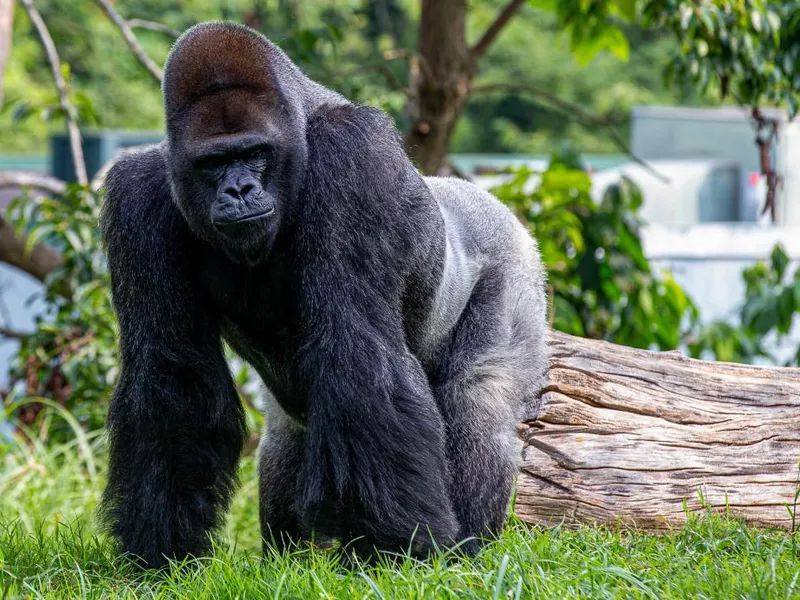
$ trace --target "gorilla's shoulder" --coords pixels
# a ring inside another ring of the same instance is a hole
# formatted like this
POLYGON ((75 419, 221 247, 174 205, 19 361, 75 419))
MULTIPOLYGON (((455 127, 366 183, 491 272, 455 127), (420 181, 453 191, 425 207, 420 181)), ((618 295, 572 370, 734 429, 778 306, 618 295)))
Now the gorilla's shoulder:
POLYGON ((310 135, 329 135, 335 132, 340 133, 344 131, 354 133, 362 133, 395 134, 396 130, 390 117, 383 111, 378 108, 348 102, 346 103, 331 103, 322 105, 310 116, 308 124, 308 131, 310 135))
POLYGON ((393 122, 384 112, 377 108, 350 103, 323 105, 310 116, 307 126, 307 138, 314 161, 322 159, 351 162, 360 158, 375 160, 378 156, 398 158, 402 153, 399 135, 393 122))
POLYGON ((123 151, 116 159, 105 177, 103 204, 100 219, 100 227, 106 240, 110 235, 125 236, 132 239, 152 231, 172 213, 177 211, 171 201, 170 185, 167 172, 166 145, 162 143, 123 151))
POLYGON ((168 188, 166 149, 166 142, 152 145, 139 147, 123 151, 114 161, 106 176, 104 185, 106 196, 113 202, 118 201, 128 196, 135 196, 143 192, 158 192, 168 188))

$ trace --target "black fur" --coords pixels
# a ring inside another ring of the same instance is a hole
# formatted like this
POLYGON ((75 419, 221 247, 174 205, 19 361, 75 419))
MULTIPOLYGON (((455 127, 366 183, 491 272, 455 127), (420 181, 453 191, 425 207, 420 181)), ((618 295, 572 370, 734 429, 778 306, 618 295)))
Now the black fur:
POLYGON ((544 371, 544 295, 538 256, 496 200, 477 195, 474 216, 447 225, 448 199, 434 200, 434 182, 424 180, 408 161, 393 125, 380 110, 354 105, 306 80, 276 48, 247 29, 226 24, 204 24, 185 34, 171 54, 165 80, 168 141, 121 158, 109 172, 102 224, 119 323, 122 369, 109 416, 111 464, 102 513, 121 546, 150 565, 164 564, 164 558, 203 553, 229 504, 244 433, 242 413, 221 349, 222 337, 257 370, 272 394, 261 453, 261 518, 264 541, 281 546, 290 540, 339 538, 364 556, 376 549, 403 551, 417 531, 413 552, 424 556, 435 544, 448 545, 467 537, 495 534, 503 525, 515 469, 513 431, 523 400, 536 400, 544 371), (247 69, 265 69, 256 94, 227 93, 219 85, 204 95, 200 83, 181 75, 182 64, 216 64, 206 53, 227 46, 214 40, 228 36, 251 55, 220 59, 214 75, 237 90, 247 69), (236 148, 210 171, 192 156, 224 135, 236 148), (258 216, 232 232, 211 221, 221 211, 258 216), (270 151, 255 157, 240 151, 251 133, 267 138, 270 151), (248 195, 222 193, 254 173, 262 175, 248 195), (261 217, 264 202, 276 209, 261 217))

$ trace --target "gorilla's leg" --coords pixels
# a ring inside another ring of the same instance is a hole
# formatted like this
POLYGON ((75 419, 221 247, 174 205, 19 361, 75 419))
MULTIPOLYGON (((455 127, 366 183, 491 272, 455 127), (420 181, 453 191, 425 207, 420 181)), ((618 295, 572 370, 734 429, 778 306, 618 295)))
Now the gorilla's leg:
POLYGON ((450 477, 449 494, 460 526, 459 541, 472 537, 476 539, 462 543, 461 548, 470 555, 480 550, 483 539, 500 533, 506 520, 511 493, 518 466, 519 451, 516 440, 516 426, 525 404, 536 400, 543 373, 543 326, 520 321, 520 310, 526 312, 521 300, 528 300, 517 290, 506 289, 500 274, 485 277, 476 287, 468 305, 454 331, 444 358, 433 381, 434 393, 447 427, 447 449, 450 477))
POLYGON ((315 516, 314 523, 303 523, 297 510, 298 488, 298 475, 303 469, 306 451, 304 430, 287 415, 270 394, 267 398, 266 430, 262 439, 259 452, 260 492, 260 517, 262 537, 265 548, 269 545, 281 552, 294 543, 311 540, 322 546, 328 545, 337 533, 335 503, 326 503, 315 516))
POLYGON ((294 509, 297 490, 297 473, 301 467, 304 454, 304 442, 301 429, 285 424, 269 426, 261 444, 259 461, 260 481, 260 516, 262 539, 265 545, 270 545, 282 552, 291 543, 300 541, 301 531, 299 519, 294 509))

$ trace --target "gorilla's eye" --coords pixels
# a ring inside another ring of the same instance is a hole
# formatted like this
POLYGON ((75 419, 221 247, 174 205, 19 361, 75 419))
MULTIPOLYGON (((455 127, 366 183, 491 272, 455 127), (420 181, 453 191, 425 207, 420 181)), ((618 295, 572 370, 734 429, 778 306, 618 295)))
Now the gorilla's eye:
POLYGON ((198 170, 208 172, 217 171, 230 163, 230 157, 224 154, 213 154, 199 158, 195 161, 195 165, 198 170))
POLYGON ((267 162, 271 160, 273 155, 273 148, 268 145, 259 145, 254 147, 253 147, 246 150, 241 158, 247 161, 263 161, 267 162))
POLYGON ((264 144, 240 147, 230 146, 217 148, 207 154, 199 156, 194 160, 194 166, 199 173, 214 174, 235 163, 245 163, 260 168, 265 168, 272 160, 275 151, 270 145, 264 144))

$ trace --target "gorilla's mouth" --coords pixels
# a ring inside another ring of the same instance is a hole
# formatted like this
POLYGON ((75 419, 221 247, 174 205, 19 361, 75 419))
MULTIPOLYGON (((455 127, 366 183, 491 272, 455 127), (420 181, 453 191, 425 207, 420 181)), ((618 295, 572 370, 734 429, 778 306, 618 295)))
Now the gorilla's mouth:
POLYGON ((276 212, 276 207, 273 205, 255 212, 249 213, 241 215, 237 215, 232 218, 220 216, 213 220, 214 224, 217 228, 224 229, 228 229, 242 226, 252 224, 270 217, 276 212))
POLYGON ((256 213, 247 214, 231 220, 219 222, 217 223, 224 224, 232 224, 245 223, 259 220, 266 217, 271 216, 275 211, 275 207, 273 206, 256 213))

